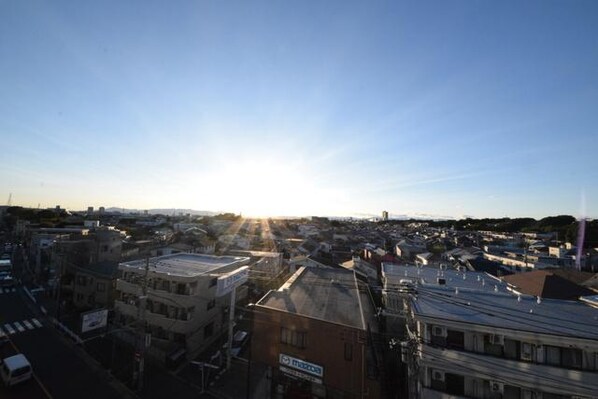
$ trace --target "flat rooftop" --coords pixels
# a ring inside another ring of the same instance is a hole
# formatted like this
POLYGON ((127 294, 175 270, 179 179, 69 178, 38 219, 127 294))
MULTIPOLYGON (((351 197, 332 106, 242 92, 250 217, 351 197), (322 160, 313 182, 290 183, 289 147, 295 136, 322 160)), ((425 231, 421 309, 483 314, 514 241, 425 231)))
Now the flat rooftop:
POLYGON ((485 272, 465 271, 460 271, 453 269, 442 270, 438 268, 425 266, 421 267, 409 265, 398 265, 390 263, 382 263, 382 275, 391 281, 386 289, 392 288, 392 284, 398 284, 401 279, 409 279, 415 281, 418 285, 425 286, 435 286, 453 290, 456 288, 468 290, 486 291, 509 292, 508 284, 501 280, 485 272), (438 285, 438 278, 445 279, 445 285, 438 285))
MULTIPOLYGON (((374 309, 369 296, 366 285, 355 278, 353 272, 340 269, 327 269, 304 267, 298 270, 279 290, 269 292, 259 301, 257 305, 282 311, 365 330, 369 321, 373 318, 374 309)), ((369 326, 375 330, 374 322, 369 326)))
POLYGON ((412 308, 417 316, 520 331, 590 339, 598 341, 598 310, 580 302, 554 299, 542 299, 539 304, 535 297, 521 296, 518 300, 517 296, 501 293, 490 293, 477 291, 462 291, 456 292, 429 287, 422 289, 418 289, 417 297, 411 299, 412 308))
MULTIPOLYGON (((233 268, 235 265, 239 267, 247 264, 251 260, 247 257, 229 256, 212 256, 203 254, 181 253, 149 258, 149 272, 160 273, 183 277, 194 277, 209 273, 216 272, 222 268, 233 268)), ((145 270, 146 262, 145 258, 133 261, 124 262, 119 265, 119 268, 124 271, 133 269, 143 271, 145 270)))

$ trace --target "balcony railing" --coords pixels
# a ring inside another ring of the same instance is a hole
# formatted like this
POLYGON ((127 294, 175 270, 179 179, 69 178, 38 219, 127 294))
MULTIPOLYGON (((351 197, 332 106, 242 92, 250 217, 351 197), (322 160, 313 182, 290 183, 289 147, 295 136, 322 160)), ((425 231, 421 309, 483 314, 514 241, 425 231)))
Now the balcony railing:
MULTIPOLYGON (((169 318, 161 314, 152 312, 146 309, 145 315, 145 319, 148 324, 162 328, 167 331, 171 331, 177 333, 186 334, 196 329, 198 323, 194 320, 184 320, 169 318)), ((138 310, 137 306, 117 300, 115 302, 115 310, 119 313, 135 318, 138 318, 138 310)))
POLYGON ((542 364, 537 364, 457 350, 438 348, 426 345, 419 345, 419 352, 420 362, 424 365, 438 369, 451 370, 459 374, 475 376, 486 379, 509 381, 515 385, 525 387, 535 387, 542 386, 548 391, 565 395, 593 396, 598 390, 598 372, 573 370, 542 364))

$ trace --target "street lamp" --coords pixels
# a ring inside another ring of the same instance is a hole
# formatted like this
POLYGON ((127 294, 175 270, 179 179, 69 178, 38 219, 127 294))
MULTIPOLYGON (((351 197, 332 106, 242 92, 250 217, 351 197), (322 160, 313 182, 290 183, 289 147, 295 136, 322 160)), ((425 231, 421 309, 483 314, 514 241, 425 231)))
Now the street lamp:
MULTIPOLYGON (((249 343, 249 349, 247 367, 247 373, 246 394, 246 398, 249 399, 251 398, 251 370, 252 352, 252 348, 251 335, 249 338, 250 342, 249 343)), ((253 332, 253 315, 255 304, 250 302, 247 306, 249 317, 249 331, 253 332)))

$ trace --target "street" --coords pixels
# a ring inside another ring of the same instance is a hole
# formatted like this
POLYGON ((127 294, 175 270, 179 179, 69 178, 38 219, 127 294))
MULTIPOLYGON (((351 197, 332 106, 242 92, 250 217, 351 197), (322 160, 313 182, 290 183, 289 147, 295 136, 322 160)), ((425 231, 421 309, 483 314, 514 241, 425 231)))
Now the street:
MULTIPOLYGON (((122 398, 127 392, 114 387, 109 375, 97 366, 72 343, 62 336, 50 325, 48 320, 37 311, 21 286, 0 288, 0 337, 5 336, 9 339, 0 349, 2 358, 18 353, 24 354, 31 363, 34 375, 33 379, 11 387, 0 384, 0 397, 7 398, 74 398, 84 396, 88 398, 122 398)), ((14 266, 15 275, 22 276, 22 261, 18 258, 14 266)))
POLYGON ((62 337, 40 317, 36 317, 26 303, 26 298, 20 287, 11 292, 4 292, 0 294, 0 330, 9 337, 10 342, 1 349, 4 357, 19 353, 23 353, 31 363, 35 376, 33 380, 11 387, 0 387, 0 396, 4 397, 25 398, 64 398, 79 397, 84 395, 88 398, 119 398, 123 396, 109 384, 107 380, 87 363, 71 344, 62 337))

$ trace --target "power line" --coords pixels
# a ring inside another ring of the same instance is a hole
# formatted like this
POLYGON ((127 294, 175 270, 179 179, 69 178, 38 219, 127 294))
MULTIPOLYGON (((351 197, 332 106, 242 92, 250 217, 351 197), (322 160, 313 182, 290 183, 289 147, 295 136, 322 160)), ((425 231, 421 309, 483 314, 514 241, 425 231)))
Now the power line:
MULTIPOLYGON (((455 305, 471 309, 475 309, 489 316, 518 323, 532 327, 538 328, 538 325, 530 321, 530 313, 522 313, 521 315, 511 312, 501 311, 498 309, 512 310, 493 304, 490 309, 475 303, 459 301, 459 299, 447 294, 443 294, 431 291, 427 291, 426 293, 436 299, 451 303, 455 305)), ((544 324, 541 328, 561 336, 567 333, 562 330, 563 326, 544 321, 544 324)), ((588 331, 575 328, 576 327, 564 327, 570 330, 584 334, 588 334, 588 331)), ((544 315, 534 314, 534 316, 542 316, 549 319, 555 319, 558 321, 570 321, 544 315)), ((440 317, 440 319, 446 320, 459 321, 440 317)), ((586 336, 578 338, 593 339, 586 336)), ((596 325, 586 324, 591 327, 596 327, 596 325)), ((469 321, 465 323, 471 324, 469 321)), ((436 308, 442 310, 444 309, 436 308)))

